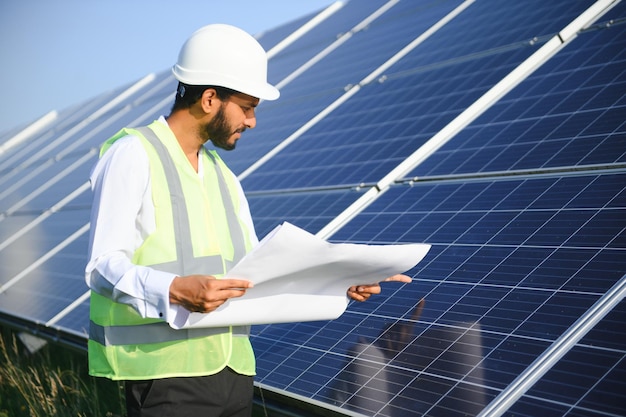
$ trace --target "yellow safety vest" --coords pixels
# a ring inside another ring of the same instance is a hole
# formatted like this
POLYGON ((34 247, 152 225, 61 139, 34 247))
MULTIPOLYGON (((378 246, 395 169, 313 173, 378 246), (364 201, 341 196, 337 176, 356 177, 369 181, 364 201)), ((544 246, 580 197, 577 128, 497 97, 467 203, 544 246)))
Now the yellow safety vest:
MULTIPOLYGON (((149 158, 153 202, 155 207, 156 229, 135 252, 132 261, 136 264, 179 275, 202 274, 220 277, 251 249, 250 234, 246 224, 238 217, 239 197, 234 178, 217 153, 204 149, 200 152, 205 172, 202 180, 192 167, 169 127, 158 121, 149 126, 136 129, 123 129, 104 143, 100 156, 117 140, 127 135, 140 137, 149 158)), ((240 374, 255 375, 255 359, 249 339, 249 326, 180 330, 175 330, 162 320, 143 318, 130 306, 112 301, 111 294, 98 294, 92 291, 90 301, 90 332, 88 344, 90 374, 117 380, 137 380, 173 377, 211 375, 228 366, 240 374)))

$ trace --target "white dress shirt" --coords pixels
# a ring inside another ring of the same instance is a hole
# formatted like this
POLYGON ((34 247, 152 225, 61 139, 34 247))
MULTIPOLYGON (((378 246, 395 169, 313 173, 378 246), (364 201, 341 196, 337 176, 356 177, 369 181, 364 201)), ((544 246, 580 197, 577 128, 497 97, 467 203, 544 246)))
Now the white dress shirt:
MULTIPOLYGON (((178 305, 169 305, 169 287, 176 275, 133 264, 131 260, 135 251, 141 246, 145 238, 155 231, 155 218, 151 192, 150 170, 148 156, 139 138, 135 136, 129 135, 118 140, 108 149, 92 170, 90 178, 93 195, 90 236, 89 259, 86 269, 86 281, 91 289, 101 294, 109 294, 114 301, 130 305, 144 318, 161 318, 169 323, 173 322, 179 313, 186 316, 188 312, 178 305)), ((250 240, 255 245, 258 241, 253 225, 247 201, 238 180, 229 170, 225 175, 233 175, 238 186, 241 204, 239 208, 241 218, 246 222, 251 232, 250 240)), ((202 179, 204 173, 202 159, 199 157, 198 174, 202 179)), ((165 117, 160 117, 158 121, 167 125, 165 117)), ((207 152, 202 147, 201 152, 207 152)))

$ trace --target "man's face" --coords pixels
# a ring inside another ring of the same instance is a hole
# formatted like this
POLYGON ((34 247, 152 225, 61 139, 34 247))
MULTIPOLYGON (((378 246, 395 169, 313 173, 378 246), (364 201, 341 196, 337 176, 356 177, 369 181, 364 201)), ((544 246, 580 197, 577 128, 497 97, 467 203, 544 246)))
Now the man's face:
POLYGON ((211 140, 214 146, 227 150, 231 150, 235 149, 237 141, 243 132, 248 128, 254 128, 256 124, 256 118, 254 110, 259 101, 258 99, 241 93, 238 93, 221 102, 219 109, 212 119, 203 126, 203 133, 207 140, 211 140))
MULTIPOLYGON (((218 111, 210 121, 203 126, 204 133, 204 137, 211 141, 216 147, 228 150, 233 150, 236 145, 236 141, 230 141, 231 137, 236 130, 232 128, 226 119, 224 107, 225 108, 226 103, 223 101, 218 111)), ((245 131, 245 128, 240 131, 245 131)))

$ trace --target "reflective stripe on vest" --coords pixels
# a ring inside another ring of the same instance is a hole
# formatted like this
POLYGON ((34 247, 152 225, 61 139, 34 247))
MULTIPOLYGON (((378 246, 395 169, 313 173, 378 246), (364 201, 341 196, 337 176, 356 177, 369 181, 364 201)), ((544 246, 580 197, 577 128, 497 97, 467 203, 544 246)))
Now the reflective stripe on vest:
MULTIPOLYGON (((184 329, 177 330, 162 322, 156 322, 149 324, 134 326, 104 326, 98 325, 91 321, 89 331, 89 338, 105 346, 116 346, 129 344, 128 340, 132 340, 132 344, 150 344, 171 341, 183 340, 191 338, 196 338, 225 333, 229 329, 224 327, 184 329)), ((250 326, 232 326, 233 336, 249 336, 250 326)))

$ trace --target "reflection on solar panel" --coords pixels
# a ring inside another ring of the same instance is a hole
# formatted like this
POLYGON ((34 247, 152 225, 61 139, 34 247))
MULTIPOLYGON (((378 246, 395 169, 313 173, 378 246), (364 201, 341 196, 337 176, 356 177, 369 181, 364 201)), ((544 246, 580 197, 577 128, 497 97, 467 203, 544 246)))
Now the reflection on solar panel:
MULTIPOLYGON (((626 4, 609 0, 531 0, 505 5, 496 0, 380 1, 337 3, 318 16, 310 16, 268 32, 259 39, 270 52, 270 78, 281 87, 281 100, 260 104, 257 128, 225 160, 242 179, 260 237, 284 219, 332 241, 377 244, 427 242, 433 247, 422 263, 408 273, 416 278, 412 284, 384 283, 384 294, 364 303, 354 303, 335 321, 254 326, 252 338, 258 360, 257 384, 265 393, 350 415, 423 416, 620 416, 626 411, 626 336, 624 332, 626 271, 626 4)), ((87 178, 100 143, 124 125, 142 125, 169 111, 175 80, 165 71, 46 119, 33 132, 4 134, 0 154, 0 318, 2 322, 85 347, 88 322, 88 292, 83 279, 89 223, 90 196, 87 178)))

